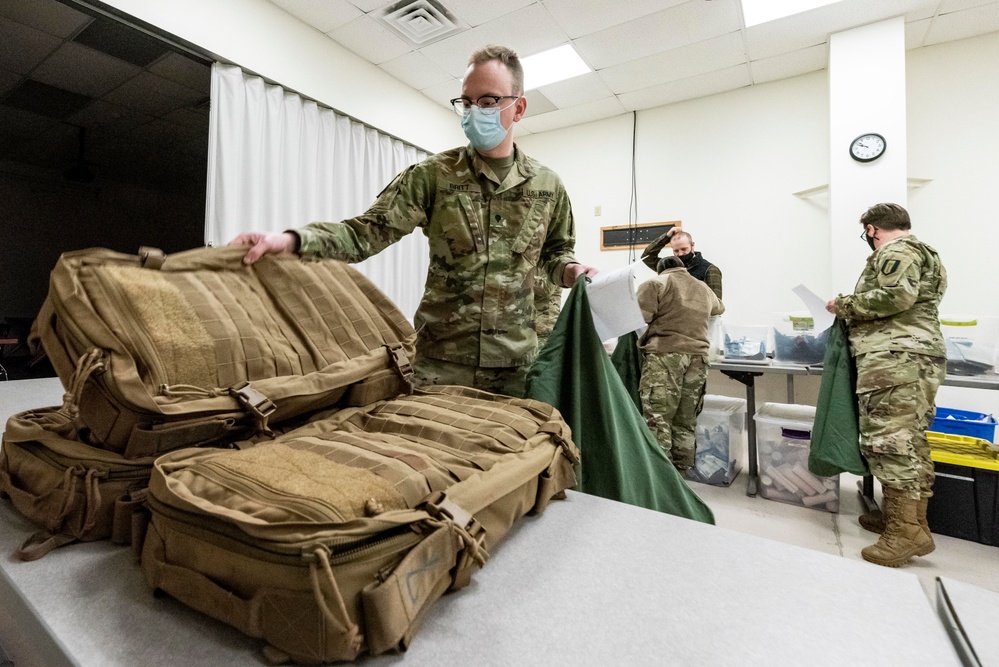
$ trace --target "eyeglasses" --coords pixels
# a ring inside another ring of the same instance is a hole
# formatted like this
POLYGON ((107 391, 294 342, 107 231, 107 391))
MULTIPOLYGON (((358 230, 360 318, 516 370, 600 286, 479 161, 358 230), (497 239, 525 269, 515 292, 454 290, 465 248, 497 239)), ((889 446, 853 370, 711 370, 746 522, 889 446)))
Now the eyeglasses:
POLYGON ((468 115, 473 105, 483 110, 490 110, 494 109, 500 111, 505 110, 509 105, 500 109, 499 104, 501 100, 508 99, 518 100, 520 96, 511 95, 507 96, 483 95, 473 102, 465 97, 460 97, 450 100, 451 105, 457 115, 461 116, 468 115))

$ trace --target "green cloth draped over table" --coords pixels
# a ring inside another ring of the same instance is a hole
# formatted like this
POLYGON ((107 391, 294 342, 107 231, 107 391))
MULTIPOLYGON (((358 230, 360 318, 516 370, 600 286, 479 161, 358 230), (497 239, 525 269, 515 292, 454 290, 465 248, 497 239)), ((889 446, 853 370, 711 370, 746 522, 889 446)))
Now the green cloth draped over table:
POLYGON ((586 278, 581 276, 573 287, 545 347, 531 370, 528 380, 528 397, 549 403, 558 409, 572 430, 572 438, 582 454, 577 489, 586 493, 711 524, 715 522, 712 511, 689 487, 663 452, 628 392, 595 330, 585 289, 586 278))

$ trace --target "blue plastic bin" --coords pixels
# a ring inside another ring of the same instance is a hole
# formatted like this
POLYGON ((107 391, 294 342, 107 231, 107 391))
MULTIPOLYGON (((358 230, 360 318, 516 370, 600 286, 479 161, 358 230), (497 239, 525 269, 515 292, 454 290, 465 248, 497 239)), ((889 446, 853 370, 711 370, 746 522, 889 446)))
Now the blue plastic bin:
POLYGON ((990 442, 994 441, 997 422, 993 415, 942 407, 937 407, 935 416, 930 429, 931 431, 947 433, 984 439, 990 442))

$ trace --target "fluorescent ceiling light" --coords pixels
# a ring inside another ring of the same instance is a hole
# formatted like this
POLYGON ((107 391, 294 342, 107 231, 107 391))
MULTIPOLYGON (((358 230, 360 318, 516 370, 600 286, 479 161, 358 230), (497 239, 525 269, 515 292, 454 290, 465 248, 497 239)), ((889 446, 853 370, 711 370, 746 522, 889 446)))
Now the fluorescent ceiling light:
POLYGON ((789 16, 834 3, 839 0, 741 0, 746 28, 749 27, 789 16))
POLYGON ((521 58, 525 79, 525 91, 532 90, 541 86, 571 78, 592 71, 569 43, 547 51, 521 58))

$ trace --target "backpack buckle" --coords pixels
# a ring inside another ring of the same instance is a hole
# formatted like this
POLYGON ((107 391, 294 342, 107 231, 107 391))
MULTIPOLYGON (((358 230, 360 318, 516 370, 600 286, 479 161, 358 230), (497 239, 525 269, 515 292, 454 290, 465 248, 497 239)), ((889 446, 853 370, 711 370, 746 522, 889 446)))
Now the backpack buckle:
POLYGON ((229 392, 243 408, 252 414, 256 422, 258 431, 267 434, 272 434, 268 424, 269 417, 276 411, 277 407, 269 398, 251 386, 248 381, 244 381, 242 384, 229 388, 229 392))

